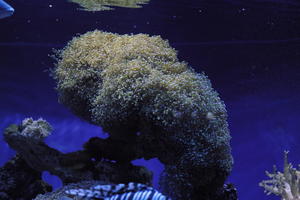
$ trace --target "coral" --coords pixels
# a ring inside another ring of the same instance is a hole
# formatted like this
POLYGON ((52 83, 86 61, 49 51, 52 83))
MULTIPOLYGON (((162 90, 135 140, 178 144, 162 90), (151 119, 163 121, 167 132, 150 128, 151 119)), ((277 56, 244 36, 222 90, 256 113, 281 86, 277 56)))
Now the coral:
POLYGON ((88 189, 91 187, 101 184, 105 184, 105 182, 101 181, 89 180, 91 181, 80 181, 82 182, 68 184, 59 189, 54 191, 50 193, 43 194, 38 195, 34 200, 82 200, 82 198, 80 197, 75 197, 69 198, 66 192, 66 191, 79 188, 88 189))
MULTIPOLYGON (((66 185, 53 192, 41 195, 39 195, 33 200, 76 200, 89 199, 93 199, 91 198, 83 198, 82 195, 92 189, 94 191, 98 191, 100 193, 99 189, 94 190, 96 189, 93 188, 98 188, 106 184, 105 182, 99 181, 81 181, 83 182, 74 183, 66 185), (69 195, 69 193, 75 193, 80 190, 80 194, 76 195, 69 195)), ((112 188, 109 186, 103 189, 105 190, 114 189, 116 190, 118 188, 112 188)), ((150 189, 152 189, 158 193, 157 191, 152 188, 148 187, 150 189)), ((135 197, 136 200, 139 197, 135 197)), ((95 199, 99 199, 98 198, 95 198, 95 199)), ((99 198, 100 199, 102 199, 103 198, 99 198)), ((133 189, 132 192, 134 191, 133 189)))
POLYGON ((65 192, 71 196, 80 196, 84 198, 103 199, 107 200, 120 199, 124 199, 147 200, 154 200, 158 199, 163 200, 171 200, 171 199, 160 193, 160 192, 153 188, 143 184, 131 182, 127 184, 120 183, 122 184, 120 184, 97 185, 86 189, 81 188, 68 190, 65 192))
MULTIPOLYGON (((165 165, 165 172, 161 177, 162 189, 174 199, 197 199, 197 195, 209 198, 214 198, 215 193, 222 188, 225 180, 231 170, 232 160, 229 143, 230 139, 227 121, 227 115, 224 103, 213 89, 209 80, 203 73, 197 73, 185 63, 178 60, 176 50, 170 47, 168 41, 164 40, 159 36, 150 36, 145 34, 129 35, 119 35, 95 30, 72 39, 64 49, 57 52, 57 62, 53 75, 57 82, 57 88, 59 95, 59 101, 68 107, 72 112, 91 123, 101 126, 104 130, 110 134, 108 145, 113 146, 114 141, 118 141, 133 145, 126 153, 131 159, 143 157, 148 159, 156 157, 165 165)), ((94 143, 104 143, 96 140, 86 145, 87 151, 92 152, 96 157, 98 146, 100 155, 104 152, 100 145, 94 143)))
MULTIPOLYGON (((109 195, 110 191, 106 191, 112 189, 115 190, 119 189, 116 187, 110 187, 110 185, 106 185, 108 183, 106 183, 102 181, 95 181, 91 180, 89 181, 80 181, 82 182, 68 184, 57 190, 50 193, 45 194, 41 195, 39 195, 33 200, 76 200, 89 199, 93 199, 91 198, 83 198, 82 196, 87 192, 89 192, 89 194, 93 194, 91 192, 97 191, 99 192, 94 192, 99 195, 100 191, 103 195, 106 192, 109 197, 109 195), (99 189, 100 187, 104 187, 104 192, 99 189), (80 191, 80 193, 76 192, 80 191), (107 187, 104 185, 109 186, 107 187)), ((124 191, 115 192, 117 193, 115 194, 120 194, 124 192, 124 193, 132 191, 133 192, 139 190, 134 190, 137 188, 134 188, 131 190, 126 191, 126 189, 131 189, 126 187, 124 191)), ((146 189, 150 191, 156 192, 156 195, 160 194, 154 189, 145 185, 146 189)), ((103 198, 92 198, 95 199, 105 199, 103 198)), ((119 184, 115 186, 119 186, 125 184, 119 184)))
POLYGON ((0 169, 0 200, 12 200, 31 199, 35 197, 39 194, 43 194, 47 192, 52 192, 52 187, 43 181, 42 182, 41 173, 34 170, 27 165, 27 163, 19 156, 17 155, 9 161, 2 167, 0 169))
POLYGON ((42 119, 41 118, 35 121, 31 118, 27 118, 23 120, 20 128, 24 130, 19 134, 23 134, 23 136, 25 136, 37 139, 44 139, 44 138, 49 136, 52 130, 52 128, 49 123, 42 119))
POLYGON ((114 9, 110 6, 122 7, 133 8, 140 8, 141 6, 141 4, 145 4, 149 2, 149 0, 68 0, 71 2, 79 4, 82 8, 82 10, 89 11, 98 11, 111 10, 114 9))
MULTIPOLYGON (((152 173, 144 167, 134 166, 128 162, 122 163, 111 160, 105 157, 99 157, 99 160, 93 161, 93 156, 87 151, 80 151, 64 154, 59 151, 48 146, 43 140, 49 134, 50 126, 45 120, 40 119, 36 121, 30 118, 26 118, 20 125, 11 125, 4 131, 4 138, 11 148, 17 151, 18 155, 26 162, 28 166, 35 170, 38 174, 44 171, 48 171, 52 174, 58 176, 64 184, 86 180, 101 180, 107 183, 114 183, 134 181, 151 185, 152 177, 152 173)), ((109 149, 109 151, 113 151, 113 149, 109 149)))
POLYGON ((267 171, 266 170, 266 175, 270 178, 272 179, 268 180, 264 180, 258 184, 262 187, 265 189, 265 193, 267 193, 267 195, 274 194, 281 197, 282 200, 299 200, 300 198, 300 164, 298 170, 294 168, 293 167, 291 163, 288 163, 288 151, 284 151, 284 168, 283 173, 278 171, 277 170, 276 166, 274 166, 273 174, 267 171))

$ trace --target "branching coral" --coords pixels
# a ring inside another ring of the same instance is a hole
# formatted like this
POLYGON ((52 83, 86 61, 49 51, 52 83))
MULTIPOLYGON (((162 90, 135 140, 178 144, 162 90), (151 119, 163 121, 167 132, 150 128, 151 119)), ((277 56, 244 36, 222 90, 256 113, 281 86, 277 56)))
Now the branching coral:
POLYGON ((231 170, 232 162, 229 143, 230 137, 226 120, 227 116, 225 106, 211 86, 210 82, 205 75, 196 73, 185 63, 178 60, 176 50, 170 47, 167 41, 158 36, 150 36, 145 34, 129 35, 121 35, 98 31, 97 30, 74 38, 66 47, 57 54, 57 66, 53 73, 58 84, 59 100, 78 116, 101 127, 110 134, 111 141, 125 141, 138 146, 134 150, 143 153, 137 156, 150 158, 157 157, 165 164, 165 173, 162 177, 163 189, 175 199, 198 199, 200 195, 208 199, 213 197, 218 189, 223 187, 223 183, 231 170))
POLYGON ((68 0, 71 2, 79 4, 85 11, 98 11, 111 10, 113 9, 112 6, 120 7, 135 8, 140 8, 142 4, 144 4, 148 3, 149 0, 68 0))
POLYGON ((270 173, 266 170, 266 175, 272 180, 263 180, 259 185, 265 189, 265 191, 268 195, 273 194, 278 195, 276 196, 281 196, 282 200, 299 200, 300 198, 300 165, 298 170, 294 168, 293 167, 291 163, 288 163, 288 151, 284 151, 284 172, 282 173, 278 171, 277 170, 275 165, 274 168, 274 172, 270 173))

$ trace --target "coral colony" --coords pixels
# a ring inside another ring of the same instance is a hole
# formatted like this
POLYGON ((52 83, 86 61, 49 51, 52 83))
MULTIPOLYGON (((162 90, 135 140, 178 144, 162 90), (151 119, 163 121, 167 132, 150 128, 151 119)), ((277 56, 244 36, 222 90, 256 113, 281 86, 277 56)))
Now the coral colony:
POLYGON ((85 197, 96 199, 131 199, 140 200, 172 198, 174 200, 237 200, 236 191, 232 185, 224 183, 231 170, 233 162, 230 145, 230 137, 227 121, 227 114, 224 103, 212 87, 208 78, 202 73, 197 73, 185 63, 178 60, 176 50, 171 47, 167 41, 158 36, 150 36, 145 34, 129 35, 120 35, 96 30, 71 39, 65 48, 56 52, 56 66, 52 73, 56 82, 59 101, 79 117, 94 125, 100 126, 110 135, 105 139, 95 137, 86 142, 83 150, 65 154, 46 145, 43 139, 51 133, 51 126, 43 119, 34 120, 30 118, 26 119, 19 125, 12 125, 7 128, 4 134, 5 141, 17 152, 16 156, 2 167, 0 171, 0 199, 15 199, 19 198, 41 200, 57 200, 78 199, 85 197), (131 165, 131 161, 142 158, 147 159, 158 158, 165 168, 161 175, 159 192, 152 188, 152 173, 146 167, 131 165), (64 186, 52 193, 50 186, 41 180, 42 171, 47 171, 61 179, 64 186))
POLYGON ((171 199, 163 195, 156 190, 148 186, 142 184, 132 183, 132 182, 127 184, 109 185, 100 185, 92 187, 89 189, 77 189, 67 190, 66 193, 72 195, 89 198, 99 199, 110 200, 122 200, 120 199, 129 200, 148 200, 146 199, 153 200, 171 200, 171 199))
POLYGON ((82 8, 82 10, 86 11, 90 11, 94 12, 96 11, 113 10, 113 7, 121 7, 134 8, 138 8, 142 7, 140 6, 149 2, 149 0, 106 0, 68 0, 71 2, 79 4, 82 8))
POLYGON ((284 151, 284 168, 283 173, 277 171, 276 166, 274 166, 274 172, 270 174, 267 170, 266 175, 272 179, 262 181, 262 182, 258 184, 265 189, 265 191, 268 195, 273 194, 280 196, 282 200, 300 200, 300 169, 298 170, 294 168, 293 167, 291 163, 288 163, 288 151, 284 151))

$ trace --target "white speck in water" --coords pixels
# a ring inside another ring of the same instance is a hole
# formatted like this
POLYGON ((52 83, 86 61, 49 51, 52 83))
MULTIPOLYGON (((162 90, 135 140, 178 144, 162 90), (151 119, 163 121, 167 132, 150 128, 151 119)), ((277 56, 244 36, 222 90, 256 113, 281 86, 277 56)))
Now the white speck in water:
POLYGON ((244 13, 246 10, 246 8, 242 8, 237 11, 240 13, 244 13))

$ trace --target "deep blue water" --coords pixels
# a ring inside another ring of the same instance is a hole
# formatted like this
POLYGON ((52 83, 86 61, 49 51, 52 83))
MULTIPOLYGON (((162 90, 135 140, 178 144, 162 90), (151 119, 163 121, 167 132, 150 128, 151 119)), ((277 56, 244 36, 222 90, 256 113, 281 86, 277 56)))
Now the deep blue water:
MULTIPOLYGON (((52 48, 62 48, 75 34, 97 29, 123 34, 128 33, 147 33, 151 35, 159 35, 169 40, 171 45, 178 50, 180 59, 188 62, 199 72, 203 71, 209 76, 213 85, 227 105, 231 135, 232 153, 235 161, 232 173, 228 181, 236 185, 240 200, 272 200, 280 197, 266 196, 258 185, 261 180, 266 179, 265 170, 271 170, 274 163, 282 170, 284 149, 290 151, 289 159, 296 167, 300 162, 300 2, 296 0, 206 0, 151 0, 149 4, 140 9, 118 8, 114 11, 108 11, 92 13, 77 10, 77 6, 64 0, 7 0, 16 10, 14 16, 0 21, 0 132, 11 123, 18 123, 25 117, 43 118, 49 121, 54 128, 54 132, 47 140, 48 144, 64 152, 79 150, 82 144, 92 136, 105 136, 99 127, 92 126, 73 115, 63 106, 58 103, 53 81, 49 75, 49 69, 53 67, 53 61, 48 55, 52 53, 52 48)), ((3 141, 1 134, 0 141, 0 165, 4 164, 14 153, 3 141)), ((155 171, 155 184, 157 187, 157 177, 162 167, 157 161, 153 160, 145 164, 155 171)), ((57 187, 61 184, 57 179, 45 174, 46 180, 57 187)))

